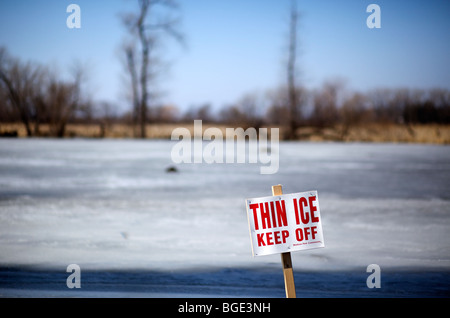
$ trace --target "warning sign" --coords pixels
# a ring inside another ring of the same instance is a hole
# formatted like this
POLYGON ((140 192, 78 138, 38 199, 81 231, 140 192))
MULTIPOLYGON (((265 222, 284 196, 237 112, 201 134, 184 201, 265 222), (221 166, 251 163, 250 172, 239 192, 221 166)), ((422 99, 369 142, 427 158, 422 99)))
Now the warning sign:
POLYGON ((324 241, 323 237, 319 204, 318 195, 317 191, 306 192, 256 198, 246 200, 247 212, 253 255, 257 256, 311 249, 324 247, 324 241))

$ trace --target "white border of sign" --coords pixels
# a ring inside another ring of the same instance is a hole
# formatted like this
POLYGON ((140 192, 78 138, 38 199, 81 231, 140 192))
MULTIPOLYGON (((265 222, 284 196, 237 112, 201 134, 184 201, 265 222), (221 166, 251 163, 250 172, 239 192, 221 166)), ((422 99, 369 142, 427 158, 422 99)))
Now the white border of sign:
POLYGON ((253 256, 258 256, 312 249, 325 247, 322 229, 322 220, 319 205, 318 193, 316 190, 297 193, 246 199, 246 203, 247 213, 253 256), (314 209, 311 214, 311 204, 314 209), (266 216, 261 218, 261 212, 266 216))

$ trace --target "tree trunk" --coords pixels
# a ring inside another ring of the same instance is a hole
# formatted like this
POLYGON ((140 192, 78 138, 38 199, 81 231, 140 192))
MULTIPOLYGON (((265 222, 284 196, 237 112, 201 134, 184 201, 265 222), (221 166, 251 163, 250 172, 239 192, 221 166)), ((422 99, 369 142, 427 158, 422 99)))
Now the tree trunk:
POLYGON ((287 138, 292 140, 296 138, 296 131, 298 127, 298 107, 299 109, 296 82, 296 73, 297 37, 297 24, 298 14, 295 6, 295 2, 292 2, 292 5, 290 15, 290 29, 289 52, 288 63, 287 67, 288 83, 289 105, 290 112, 289 125, 289 132, 287 138))

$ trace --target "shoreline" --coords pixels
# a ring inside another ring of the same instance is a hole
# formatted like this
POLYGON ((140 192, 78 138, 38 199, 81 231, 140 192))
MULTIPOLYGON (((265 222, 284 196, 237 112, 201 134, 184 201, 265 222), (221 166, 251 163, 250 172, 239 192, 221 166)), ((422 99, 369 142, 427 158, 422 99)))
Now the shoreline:
MULTIPOLYGON (((332 142, 403 143, 435 144, 450 145, 450 125, 429 124, 425 125, 373 124, 348 127, 337 126, 320 128, 308 126, 298 128, 296 135, 298 137, 293 141, 332 142)), ((131 126, 124 124, 112 124, 108 125, 94 124, 67 124, 66 133, 62 139, 78 138, 109 139, 141 139, 133 137, 133 130, 131 126)), ((193 133, 194 127, 193 123, 177 123, 165 124, 147 124, 147 139, 155 139, 170 140, 172 132, 175 128, 184 127, 188 129, 193 133)), ((19 123, 0 123, 0 137, 8 138, 27 138, 25 129, 23 125, 19 123)), ((247 128, 242 125, 231 125, 210 123, 208 124, 203 124, 203 131, 211 127, 218 127, 224 134, 227 127, 240 127, 247 128)), ((39 138, 49 138, 49 129, 48 125, 41 125, 39 138)), ((280 139, 283 140, 284 127, 280 127, 280 139)), ((271 125, 266 128, 276 128, 271 125)))

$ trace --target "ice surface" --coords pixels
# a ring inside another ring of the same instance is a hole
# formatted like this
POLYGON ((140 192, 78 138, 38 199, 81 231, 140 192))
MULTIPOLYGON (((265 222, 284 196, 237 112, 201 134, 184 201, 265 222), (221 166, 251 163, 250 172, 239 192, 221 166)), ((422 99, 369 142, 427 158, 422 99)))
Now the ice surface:
POLYGON ((294 253, 293 258, 304 270, 324 270, 343 269, 376 263, 384 267, 429 267, 450 269, 450 205, 449 201, 450 157, 449 148, 443 146, 285 143, 280 146, 280 172, 273 175, 260 175, 257 164, 178 164, 179 173, 166 173, 165 168, 171 165, 170 152, 173 143, 160 141, 36 140, 0 140, 0 263, 5 264, 21 264, 51 267, 74 263, 90 268, 135 268, 162 269, 218 266, 269 266, 280 262, 277 256, 252 258, 244 200, 249 197, 270 195, 271 184, 283 184, 285 193, 316 189, 319 193, 326 248, 318 250, 294 253))
POLYGON ((73 262, 85 270, 141 270, 160 271, 235 268, 260 269, 280 268, 279 255, 252 257, 245 205, 245 198, 271 195, 271 185, 282 183, 284 194, 318 189, 326 248, 292 253, 294 270, 322 272, 362 269, 375 262, 384 270, 450 270, 450 152, 448 146, 379 144, 299 143, 280 143, 280 171, 273 175, 260 175, 259 164, 172 164, 170 150, 174 143, 168 141, 60 140, 0 140, 0 266, 29 266, 42 269, 64 268, 73 262), (177 173, 166 173, 165 169, 173 165, 177 167, 177 173))

